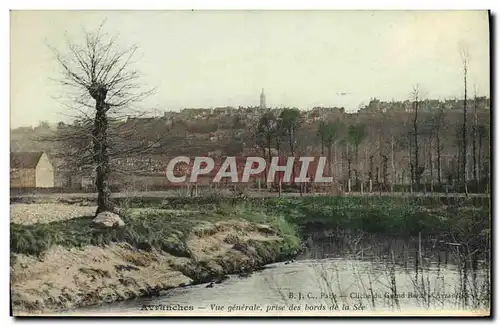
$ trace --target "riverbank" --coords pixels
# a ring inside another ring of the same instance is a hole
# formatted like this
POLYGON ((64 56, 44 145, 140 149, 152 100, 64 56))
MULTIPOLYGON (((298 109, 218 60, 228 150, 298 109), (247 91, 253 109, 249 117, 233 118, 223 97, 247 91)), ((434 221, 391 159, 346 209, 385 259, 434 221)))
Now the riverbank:
POLYGON ((176 287, 221 280, 228 274, 247 274, 269 263, 286 259, 299 249, 300 243, 294 228, 278 215, 272 215, 235 206, 223 208, 213 211, 183 211, 164 209, 146 209, 136 208, 124 210, 122 217, 126 224, 124 228, 100 230, 91 226, 92 216, 54 222, 25 225, 11 223, 11 297, 14 315, 29 315, 54 312, 108 302, 119 301, 144 296, 158 295, 160 291, 176 287))
MULTIPOLYGON (((63 213, 57 220, 36 215, 38 204, 11 204, 11 212, 15 213, 11 225, 11 286, 14 315, 45 313, 157 294, 162 290, 193 284, 222 280, 226 274, 248 274, 266 264, 287 259, 300 248, 300 242, 316 232, 343 238, 354 252, 361 236, 376 235, 386 238, 393 234, 404 238, 417 237, 419 251, 425 252, 426 244, 420 240, 431 237, 431 251, 439 245, 456 250, 464 257, 490 262, 491 207, 488 200, 476 199, 419 198, 414 199, 379 197, 354 198, 318 196, 320 197, 257 199, 235 199, 208 197, 184 198, 127 198, 115 200, 122 210, 121 216, 127 225, 122 229, 99 230, 91 227, 92 216, 67 219, 63 213), (461 241, 468 246, 460 246, 461 241)), ((93 201, 79 199, 71 202, 44 204, 44 214, 49 214, 48 209, 67 212, 71 206, 78 212, 94 211, 93 201)), ((383 244, 393 257, 398 254, 396 247, 400 248, 404 257, 404 247, 383 244)), ((371 249, 363 248, 364 255, 371 250, 379 256, 378 244, 371 249)), ((341 242, 334 240, 334 245, 339 246, 341 242)))
POLYGON ((288 221, 302 229, 302 233, 309 233, 319 230, 347 230, 351 232, 384 235, 396 235, 406 237, 414 237, 420 234, 433 237, 446 236, 453 238, 455 242, 460 241, 469 243, 474 240, 480 240, 480 235, 491 232, 491 198, 419 198, 377 197, 356 198, 350 197, 310 197, 306 198, 285 198, 271 199, 262 203, 269 215, 279 212, 286 216, 288 221))

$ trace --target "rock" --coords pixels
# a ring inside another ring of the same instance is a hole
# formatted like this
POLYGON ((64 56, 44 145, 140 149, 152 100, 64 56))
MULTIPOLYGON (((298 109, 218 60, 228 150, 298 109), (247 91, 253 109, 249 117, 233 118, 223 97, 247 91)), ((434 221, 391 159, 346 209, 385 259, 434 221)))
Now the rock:
POLYGON ((118 215, 111 212, 101 212, 94 218, 92 222, 100 226, 108 227, 112 227, 117 226, 121 227, 126 226, 124 222, 118 215))

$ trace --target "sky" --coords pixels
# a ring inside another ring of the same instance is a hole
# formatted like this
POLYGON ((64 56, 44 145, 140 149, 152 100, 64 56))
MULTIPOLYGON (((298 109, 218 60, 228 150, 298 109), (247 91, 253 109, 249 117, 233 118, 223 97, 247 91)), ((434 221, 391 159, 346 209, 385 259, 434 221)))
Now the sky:
POLYGON ((427 98, 463 98, 463 75, 460 49, 465 46, 469 51, 468 92, 473 95, 475 86, 478 95, 489 95, 490 84, 489 43, 489 21, 487 11, 318 11, 11 11, 11 77, 10 84, 11 128, 36 125, 41 121, 56 122, 70 120, 68 109, 53 97, 64 96, 65 90, 51 79, 58 78, 58 65, 48 45, 64 53, 66 38, 79 43, 85 30, 94 30, 104 21, 104 31, 110 35, 118 34, 120 46, 139 45, 138 57, 132 68, 142 73, 146 88, 155 86, 158 90, 142 104, 149 111, 178 110, 191 107, 258 106, 261 89, 265 90, 267 106, 309 109, 315 106, 337 106, 353 112, 374 97, 387 101, 409 99, 413 87, 417 83, 427 98))

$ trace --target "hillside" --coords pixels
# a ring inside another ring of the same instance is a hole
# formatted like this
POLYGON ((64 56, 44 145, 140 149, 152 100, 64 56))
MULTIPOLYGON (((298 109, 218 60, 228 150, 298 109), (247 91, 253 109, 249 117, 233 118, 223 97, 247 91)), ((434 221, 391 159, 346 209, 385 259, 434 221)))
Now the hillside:
MULTIPOLYGON (((147 171, 152 172, 164 171, 169 158, 181 155, 189 156, 262 155, 262 149, 257 147, 255 135, 259 119, 264 112, 257 108, 235 109, 225 108, 221 110, 200 109, 184 110, 180 112, 166 112, 163 117, 151 118, 129 118, 124 121, 115 122, 112 128, 118 133, 122 130, 128 130, 128 135, 115 141, 121 145, 128 144, 155 143, 147 152, 118 159, 119 164, 125 164, 141 172, 147 171)), ((317 108, 307 111, 302 111, 302 122, 297 132, 297 155, 321 155, 321 145, 317 134, 320 121, 341 121, 345 126, 360 124, 365 125, 365 136, 359 147, 357 164, 353 158, 353 147, 348 145, 345 129, 339 133, 338 139, 332 151, 332 159, 336 168, 336 174, 343 178, 347 178, 348 164, 353 169, 357 168, 361 177, 366 179, 366 175, 371 172, 378 179, 382 179, 384 165, 388 176, 403 183, 409 179, 409 155, 413 140, 413 112, 397 110, 386 110, 384 104, 375 100, 378 110, 373 109, 373 101, 366 107, 356 113, 349 114, 338 108, 317 108)), ((463 116, 460 106, 460 101, 455 101, 455 106, 445 111, 438 131, 436 131, 435 120, 436 112, 424 106, 418 117, 419 143, 420 159, 425 169, 423 176, 428 175, 435 179, 439 168, 441 178, 446 178, 456 170, 463 116), (437 136, 440 143, 440 162, 437 168, 437 136)), ((68 169, 68 163, 56 153, 61 153, 63 145, 54 143, 37 141, 40 137, 57 134, 62 125, 51 128, 44 124, 35 128, 18 128, 11 131, 11 151, 44 150, 52 156, 56 169, 68 169)), ((477 141, 480 145, 478 157, 481 171, 489 168, 490 152, 490 108, 483 105, 477 111, 477 125, 481 126, 483 133, 478 132, 477 141)), ((473 110, 469 110, 468 130, 471 131, 474 124, 473 110)), ((281 152, 289 150, 288 141, 285 136, 280 145, 281 152)), ((469 132, 468 142, 471 152, 472 132, 469 132)), ((274 109, 277 115, 280 109, 274 109)))

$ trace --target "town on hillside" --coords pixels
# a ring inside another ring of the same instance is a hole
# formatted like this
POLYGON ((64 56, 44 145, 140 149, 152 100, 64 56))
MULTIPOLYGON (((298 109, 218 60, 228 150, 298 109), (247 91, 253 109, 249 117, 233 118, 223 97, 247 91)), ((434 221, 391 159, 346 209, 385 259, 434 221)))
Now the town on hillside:
MULTIPOLYGON (((124 149, 112 157, 113 170, 110 185, 116 191, 131 190, 138 191, 165 190, 189 185, 169 183, 165 175, 168 160, 176 156, 208 156, 214 158, 218 165, 228 156, 244 157, 259 156, 269 159, 269 155, 290 156, 292 150, 294 156, 328 156, 329 164, 326 174, 334 176, 336 184, 344 191, 409 191, 410 185, 416 181, 417 171, 412 171, 416 133, 419 149, 418 158, 420 159, 418 177, 423 190, 443 191, 458 185, 461 154, 457 148, 461 141, 460 132, 462 127, 464 101, 459 99, 406 101, 384 101, 374 98, 354 113, 342 107, 315 107, 305 111, 292 108, 268 108, 263 89, 259 106, 249 107, 186 108, 179 112, 165 111, 163 115, 148 117, 129 116, 111 121, 110 126, 120 136, 113 140, 124 149), (298 113, 292 136, 282 122, 280 127, 266 128, 272 120, 280 123, 286 111, 298 113), (418 109, 417 124, 413 123, 418 109), (293 143, 293 148, 289 145, 291 136, 293 143), (132 147, 140 150, 128 151, 132 147)), ((94 170, 91 159, 84 165, 85 156, 91 157, 89 144, 67 140, 54 140, 58 135, 84 128, 81 123, 66 124, 62 122, 52 125, 42 121, 38 126, 17 128, 11 131, 11 147, 13 152, 44 152, 53 166, 52 191, 94 191, 94 170)), ((476 97, 468 100, 468 147, 476 153, 467 157, 467 180, 472 182, 469 191, 486 191, 490 178, 490 98, 476 97)), ((247 187, 262 188, 267 186, 260 175, 251 178, 247 187)), ((10 186, 20 192, 24 186, 14 178, 10 186)), ((199 185, 210 186, 210 177, 198 180, 199 185)), ((227 178, 218 186, 227 188, 232 182, 227 178)))

